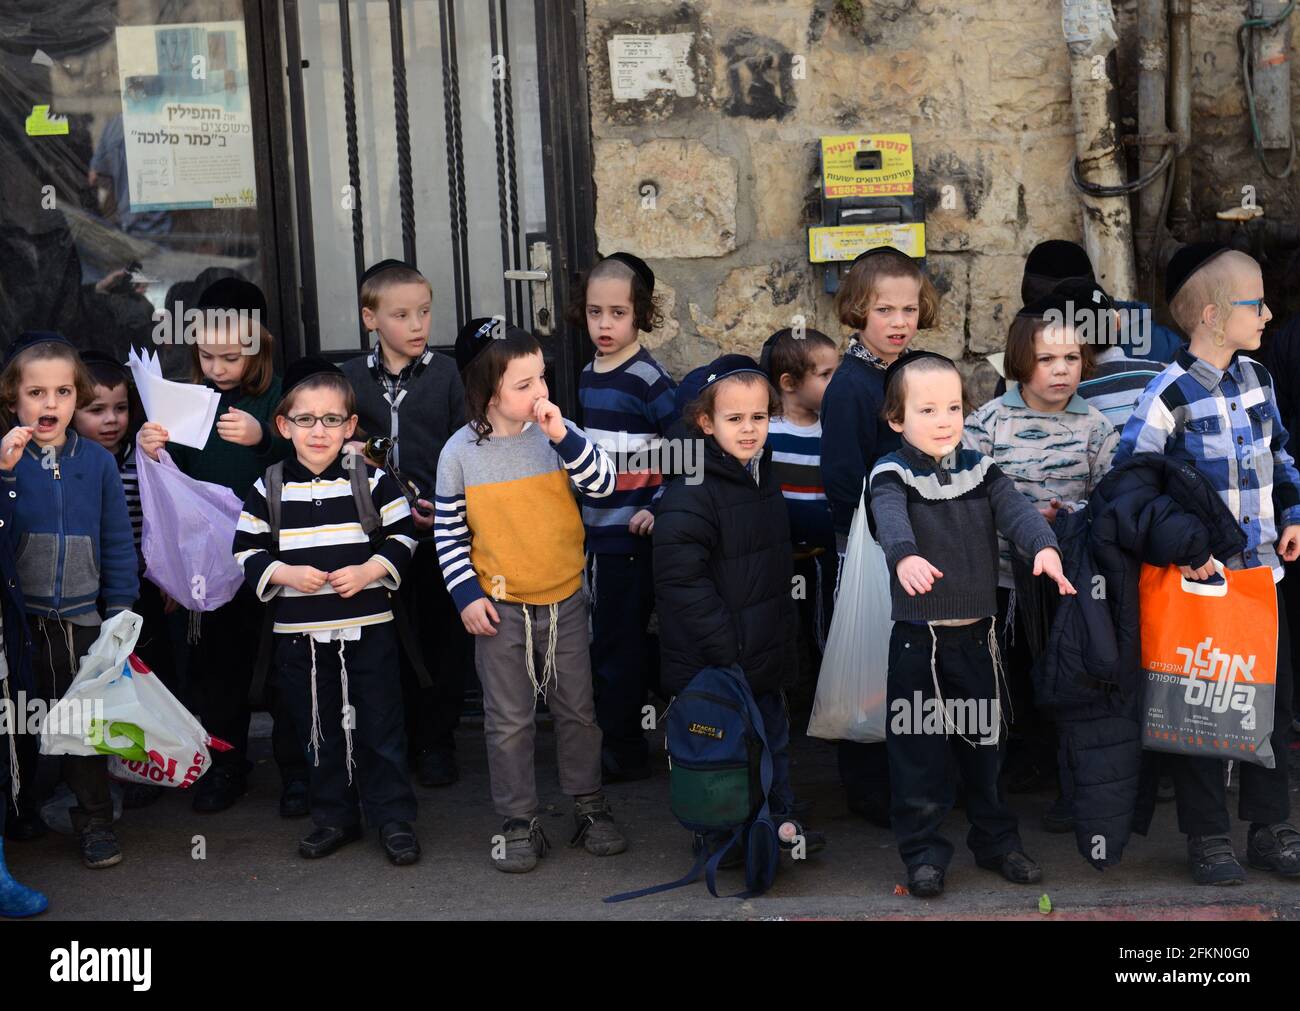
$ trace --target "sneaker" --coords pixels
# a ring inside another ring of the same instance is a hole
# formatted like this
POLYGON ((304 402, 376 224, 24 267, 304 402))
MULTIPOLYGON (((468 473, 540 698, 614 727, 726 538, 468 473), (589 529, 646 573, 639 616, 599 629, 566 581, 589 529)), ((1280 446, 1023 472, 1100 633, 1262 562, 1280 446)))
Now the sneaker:
POLYGON ((944 869, 934 865, 922 864, 908 869, 908 889, 911 895, 917 898, 934 898, 942 894, 944 886, 944 869))
POLYGON ((603 793, 598 793, 576 798, 574 818, 576 832, 569 844, 572 848, 581 842, 586 850, 596 856, 618 855, 627 849, 627 841, 614 822, 611 810, 603 793))
POLYGON ((1032 884, 1041 881, 1042 875, 1041 868, 1021 850, 1015 850, 990 858, 976 860, 977 866, 984 869, 998 872, 1009 882, 1019 884, 1032 884))
POLYGON ((284 784, 279 802, 279 816, 289 819, 303 817, 310 813, 308 783, 300 779, 291 779, 284 784))
POLYGON ((1072 832, 1076 826, 1071 803, 1065 796, 1059 796, 1042 816, 1042 827, 1047 832, 1055 834, 1062 834, 1072 832))
POLYGON ((1248 837, 1248 864, 1253 868, 1272 871, 1286 877, 1300 877, 1300 833, 1288 823, 1280 823, 1251 829, 1248 837))
POLYGON ((214 766, 199 780, 192 806, 195 812, 213 813, 225 810, 234 805, 247 791, 247 778, 230 766, 214 766))
POLYGON ((550 847, 538 819, 535 815, 531 820, 519 818, 506 819, 502 829, 504 840, 504 853, 499 859, 496 855, 496 845, 493 849, 493 864, 499 870, 509 873, 524 873, 534 870, 540 857, 544 856, 550 847))
POLYGON ((452 785, 459 780, 459 772, 453 751, 430 750, 418 754, 416 761, 416 774, 418 783, 424 787, 440 787, 452 785))
POLYGON ((1246 879, 1245 871, 1235 857, 1230 837, 1226 835, 1210 836, 1188 836, 1188 860, 1195 882, 1200 885, 1236 885, 1244 883, 1246 879))
POLYGON ((83 862, 86 867, 93 869, 101 869, 121 863, 122 855, 117 838, 111 828, 105 825, 89 828, 79 834, 78 838, 83 862))

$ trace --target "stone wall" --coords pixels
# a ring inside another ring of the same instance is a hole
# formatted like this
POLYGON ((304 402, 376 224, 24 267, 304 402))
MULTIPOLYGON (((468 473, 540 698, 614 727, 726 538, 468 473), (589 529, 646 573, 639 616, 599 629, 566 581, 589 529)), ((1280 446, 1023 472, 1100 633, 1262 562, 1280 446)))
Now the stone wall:
MULTIPOLYGON (((1009 319, 1017 311, 1024 254, 1043 238, 1081 239, 1082 215, 1067 174, 1074 147, 1068 61, 1057 0, 774 0, 671 2, 652 0, 587 0, 587 34, 599 249, 625 248, 644 256, 655 268, 667 301, 667 321, 646 343, 676 376, 724 351, 756 352, 766 336, 798 315, 832 335, 843 335, 823 288, 822 267, 807 262, 806 227, 819 221, 818 139, 826 134, 910 132, 914 140, 918 193, 925 194, 928 270, 943 297, 939 326, 920 335, 918 344, 964 359, 978 393, 991 388, 993 372, 980 356, 1002 348, 1009 319), (645 98, 615 101, 608 46, 613 34, 690 34, 683 87, 647 91, 645 98)), ((1199 216, 1240 201, 1241 175, 1257 178, 1235 63, 1236 4, 1198 0, 1193 9, 1195 115, 1198 149, 1193 188, 1199 216)), ((1136 88, 1135 2, 1116 4, 1121 41, 1119 64, 1122 110, 1132 115, 1136 88)), ((1293 185, 1259 181, 1259 202, 1290 200, 1293 185)))

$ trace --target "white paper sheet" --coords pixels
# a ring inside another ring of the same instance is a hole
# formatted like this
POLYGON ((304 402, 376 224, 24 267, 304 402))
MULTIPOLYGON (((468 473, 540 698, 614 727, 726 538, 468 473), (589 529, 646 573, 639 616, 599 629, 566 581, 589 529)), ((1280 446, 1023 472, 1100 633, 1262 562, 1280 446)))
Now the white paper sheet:
POLYGON ((142 355, 133 347, 126 363, 130 368, 148 420, 159 424, 168 431, 170 441, 198 449, 204 448, 212 430, 220 398, 218 393, 202 385, 174 382, 164 378, 156 354, 146 348, 142 355))

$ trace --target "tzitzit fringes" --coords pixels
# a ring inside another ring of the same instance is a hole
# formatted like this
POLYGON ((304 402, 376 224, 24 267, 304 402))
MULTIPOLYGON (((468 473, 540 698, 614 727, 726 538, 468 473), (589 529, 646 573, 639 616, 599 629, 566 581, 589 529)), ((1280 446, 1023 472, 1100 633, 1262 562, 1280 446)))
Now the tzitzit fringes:
POLYGON ((527 604, 521 604, 524 620, 524 626, 525 640, 524 645, 526 669, 535 697, 539 695, 544 696, 544 689, 538 685, 533 648, 532 619, 527 604))
POLYGON ((813 560, 816 574, 815 587, 816 596, 814 618, 816 642, 820 653, 824 653, 826 644, 825 615, 822 556, 818 555, 813 560))
MULTIPOLYGON (((1000 734, 1003 720, 1001 709, 1002 688, 1005 682, 1005 672, 997 640, 996 620, 990 623, 988 635, 988 647, 994 670, 994 726, 991 740, 986 739, 983 743, 989 746, 996 746, 1000 739, 1000 734)), ((1010 692, 1008 687, 1007 692, 1008 706, 1010 710, 1010 692)))
POLYGON ((315 641, 311 635, 307 635, 311 659, 310 675, 311 715, 310 745, 314 756, 314 766, 319 766, 319 751, 321 740, 321 733, 317 689, 317 671, 315 649, 314 651, 315 641))
MULTIPOLYGON (((9 762, 11 779, 11 794, 14 804, 17 804, 20 788, 20 773, 16 745, 16 734, 11 731, 8 735, 9 762)), ((0 678, 0 686, 3 686, 3 694, 6 711, 13 712, 9 688, 9 677, 0 678)))
POLYGON ((345 741, 345 764, 348 775, 348 783, 352 784, 352 770, 354 766, 352 742, 352 725, 354 721, 349 711, 348 684, 345 653, 345 640, 340 637, 338 650, 340 665, 340 681, 341 685, 343 726, 345 741))
POLYGON ((195 644, 199 643, 201 636, 201 624, 202 612, 198 611, 188 611, 187 643, 191 644, 195 644))
POLYGON ((975 743, 960 732, 948 711, 942 693, 937 673, 937 633, 933 623, 927 623, 927 627, 930 632, 932 640, 931 663, 932 680, 935 693, 936 703, 942 716, 945 733, 946 736, 950 729, 962 742, 975 746, 975 743))
POLYGON ((548 608, 548 615, 549 621, 546 653, 544 659, 542 685, 542 697, 544 702, 547 686, 554 679, 558 684, 558 675, 556 671, 556 656, 558 641, 558 603, 551 603, 548 608))

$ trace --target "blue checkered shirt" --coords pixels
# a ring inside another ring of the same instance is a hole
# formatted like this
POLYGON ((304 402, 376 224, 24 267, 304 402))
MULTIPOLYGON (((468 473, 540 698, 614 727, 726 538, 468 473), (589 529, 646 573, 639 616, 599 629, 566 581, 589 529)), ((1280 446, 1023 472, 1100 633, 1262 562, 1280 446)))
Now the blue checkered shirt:
POLYGON ((1231 568, 1267 565, 1273 569, 1275 582, 1284 574, 1275 546, 1281 528, 1300 522, 1300 475, 1285 447, 1289 438, 1278 411, 1271 376, 1262 364, 1238 353, 1223 372, 1181 348, 1172 363, 1148 385, 1123 431, 1114 462, 1116 466, 1136 452, 1160 452, 1192 464, 1215 488, 1246 534, 1246 547, 1240 559, 1220 559, 1231 568))

